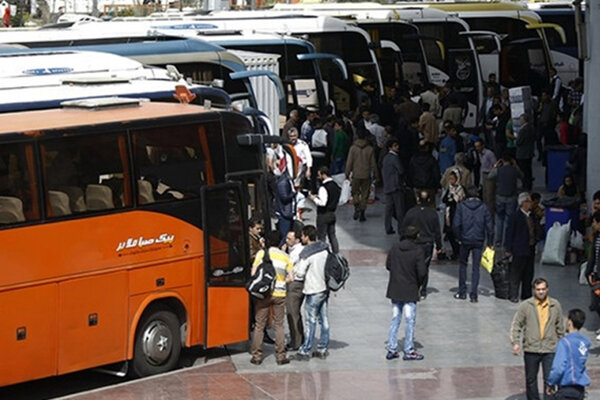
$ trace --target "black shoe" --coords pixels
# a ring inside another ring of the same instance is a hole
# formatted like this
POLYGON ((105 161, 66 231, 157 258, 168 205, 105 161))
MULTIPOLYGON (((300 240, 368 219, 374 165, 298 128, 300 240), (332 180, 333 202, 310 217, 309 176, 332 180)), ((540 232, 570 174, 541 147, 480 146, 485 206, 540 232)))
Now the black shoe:
POLYGON ((300 346, 294 347, 293 347, 289 344, 287 344, 285 350, 288 351, 296 351, 298 350, 300 346))
POLYGON ((290 360, 287 358, 283 358, 285 359, 277 360, 276 361, 277 365, 285 365, 290 363, 290 360))
POLYGON ((391 230, 386 230, 386 234, 391 235, 396 233, 393 229, 391 230))
POLYGON ((470 300, 471 303, 478 303, 478 299, 474 297, 473 296, 470 300))
POLYGON ((364 222, 366 221, 365 212, 366 211, 361 211, 360 213, 359 220, 360 222, 364 222))
POLYGON ((466 295, 461 295, 458 293, 457 293, 453 296, 455 299, 462 300, 466 300, 466 295))
POLYGON ((515 303, 519 303, 519 299, 517 298, 513 298, 509 299, 511 301, 509 302, 515 303))
POLYGON ((353 217, 354 220, 358 220, 360 215, 360 209, 356 208, 354 212, 353 217))
POLYGON ((271 344, 271 345, 275 344, 275 341, 270 337, 266 331, 264 333, 263 343, 267 344, 271 344))
POLYGON ((310 360, 310 356, 307 354, 296 353, 296 354, 291 356, 290 359, 298 361, 308 361, 310 360))
POLYGON ((251 358, 250 363, 255 365, 259 365, 262 364, 262 359, 256 358, 252 357, 254 358, 251 358))

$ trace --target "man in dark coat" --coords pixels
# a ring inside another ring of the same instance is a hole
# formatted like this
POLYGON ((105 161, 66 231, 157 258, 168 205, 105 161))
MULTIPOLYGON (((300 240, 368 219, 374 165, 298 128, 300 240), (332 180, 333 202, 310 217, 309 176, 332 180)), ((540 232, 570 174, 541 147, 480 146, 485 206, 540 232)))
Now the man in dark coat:
POLYGON ((427 272, 420 288, 420 295, 422 300, 426 298, 427 294, 427 290, 429 266, 432 258, 434 242, 436 250, 439 254, 442 249, 441 229, 439 219, 436 211, 432 204, 434 198, 425 190, 421 190, 418 194, 417 198, 418 204, 410 209, 405 216, 403 221, 402 228, 404 230, 411 226, 416 226, 419 230, 420 234, 417 242, 423 250, 425 259, 426 270, 427 272))
POLYGON ((408 226, 404 231, 399 242, 392 247, 387 257, 386 266, 390 273, 386 296, 391 300, 393 308, 393 315, 390 325, 387 344, 387 351, 386 359, 391 360, 399 357, 398 348, 398 331, 403 315, 405 316, 404 360, 421 360, 425 358, 415 350, 413 342, 416 313, 416 304, 419 299, 419 289, 427 273, 425 264, 424 255, 421 248, 416 242, 420 232, 416 226, 408 226))
POLYGON ((453 221, 453 229, 455 236, 460 241, 459 287, 458 292, 453 296, 457 299, 465 301, 467 289, 466 281, 467 273, 467 265, 469 254, 472 253, 472 280, 470 296, 471 302, 476 303, 478 300, 478 289, 480 262, 484 244, 486 240, 489 247, 493 243, 494 227, 492 215, 488 207, 478 197, 478 189, 472 186, 467 189, 467 199, 458 204, 453 221))
POLYGON ((518 195, 519 210, 509 219, 506 231, 505 243, 506 255, 513 258, 509 269, 510 279, 510 301, 515 302, 519 302, 519 286, 521 286, 521 299, 524 300, 532 297, 532 283, 534 272, 534 261, 536 237, 536 224, 530 212, 532 202, 529 193, 524 192, 518 195))
POLYGON ((400 145, 397 139, 390 139, 387 144, 388 151, 383 160, 382 167, 383 189, 385 197, 385 213, 384 222, 386 233, 391 234, 396 233, 392 227, 392 216, 395 216, 399 233, 404 213, 405 171, 403 167, 398 153, 400 145))
POLYGON ((431 149, 429 143, 425 142, 421 142, 418 152, 412 156, 409 166, 409 181, 411 185, 417 193, 421 190, 426 190, 429 194, 430 198, 434 197, 436 190, 440 188, 440 183, 441 177, 439 164, 431 153, 431 149))
POLYGON ((524 177, 523 182, 523 186, 525 190, 531 190, 532 186, 532 161, 534 153, 534 149, 536 136, 533 125, 529 122, 529 118, 527 114, 522 114, 519 118, 521 128, 518 133, 516 141, 516 157, 519 168, 523 173, 524 177))

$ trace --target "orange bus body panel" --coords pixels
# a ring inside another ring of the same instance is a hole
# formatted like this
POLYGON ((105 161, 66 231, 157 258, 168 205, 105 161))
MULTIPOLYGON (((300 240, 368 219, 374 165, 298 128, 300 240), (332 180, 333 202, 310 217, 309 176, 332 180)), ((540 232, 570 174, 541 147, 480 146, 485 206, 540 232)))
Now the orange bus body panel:
POLYGON ((225 344, 245 341, 249 339, 248 323, 249 319, 249 297, 248 293, 244 287, 208 287, 208 299, 207 324, 208 328, 206 342, 206 347, 211 347, 220 346, 225 344), (228 312, 221 312, 226 309, 228 312))
POLYGON ((78 370, 111 363, 125 359, 126 354, 127 326, 127 271, 67 281, 59 284, 59 340, 58 373, 62 374, 78 370))
POLYGON ((3 355, 0 364, 0 386, 6 385, 53 375, 56 373, 57 349, 57 318, 56 311, 57 307, 58 289, 56 283, 22 289, 0 292, 0 345, 3 355))
POLYGON ((192 260, 185 260, 172 263, 165 263, 149 267, 137 269, 131 271, 129 289, 129 293, 132 295, 149 292, 157 290, 164 290, 171 289, 175 287, 191 285, 192 279, 192 260))
POLYGON ((133 267, 153 262, 157 264, 166 262, 170 259, 202 254, 204 248, 202 231, 192 225, 175 218, 163 214, 138 210, 116 214, 59 222, 6 230, 0 230, 0 242, 3 248, 0 256, 5 267, 0 277, 0 291, 10 285, 29 284, 39 281, 61 278, 66 279, 81 273, 98 273, 121 267, 133 267))
POLYGON ((25 132, 33 137, 47 130, 71 128, 81 126, 97 125, 114 122, 121 122, 126 129, 128 122, 140 120, 150 120, 168 117, 198 114, 206 112, 201 106, 172 103, 146 102, 140 106, 106 109, 93 111, 81 109, 56 109, 0 114, 0 134, 6 133, 25 132))

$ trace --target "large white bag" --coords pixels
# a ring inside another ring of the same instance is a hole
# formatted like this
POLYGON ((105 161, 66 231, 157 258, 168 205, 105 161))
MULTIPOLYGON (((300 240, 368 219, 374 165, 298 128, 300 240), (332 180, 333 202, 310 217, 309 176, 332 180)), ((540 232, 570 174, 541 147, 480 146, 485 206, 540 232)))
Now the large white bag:
POLYGON ((346 180, 343 181, 341 188, 341 192, 339 200, 338 205, 343 205, 347 203, 350 199, 351 195, 351 186, 350 181, 346 179, 346 180))
POLYGON ((560 222, 556 221, 547 233, 546 240, 543 251, 541 261, 544 264, 552 264, 565 266, 565 258, 570 235, 570 220, 566 225, 561 225, 560 222))
POLYGON ((580 250, 584 250, 584 244, 583 235, 578 231, 576 230, 571 233, 570 238, 570 245, 572 248, 580 250))

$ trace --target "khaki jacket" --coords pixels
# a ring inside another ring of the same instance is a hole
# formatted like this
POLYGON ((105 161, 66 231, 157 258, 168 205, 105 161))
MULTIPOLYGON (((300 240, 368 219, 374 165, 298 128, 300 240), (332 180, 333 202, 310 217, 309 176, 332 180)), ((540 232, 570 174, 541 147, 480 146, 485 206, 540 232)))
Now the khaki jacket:
POLYGON ((510 332, 510 339, 512 344, 522 344, 523 352, 540 353, 554 353, 557 345, 558 340, 564 336, 565 330, 561 306, 559 302, 553 298, 549 298, 549 315, 545 330, 544 339, 540 338, 539 320, 536 305, 536 299, 533 297, 522 302, 512 320, 510 332))

